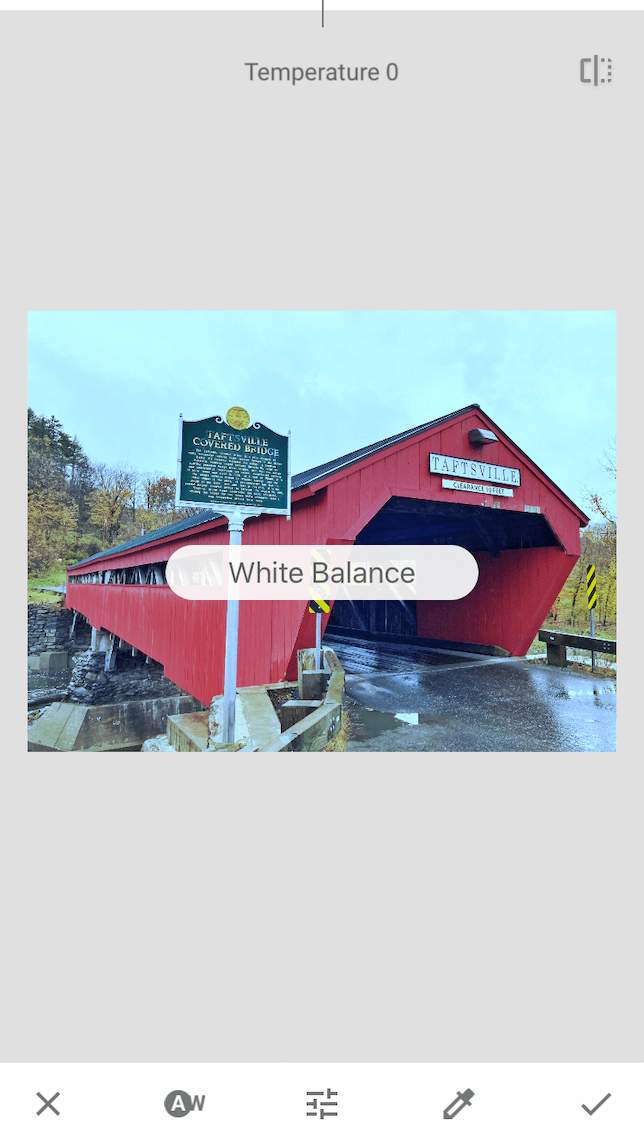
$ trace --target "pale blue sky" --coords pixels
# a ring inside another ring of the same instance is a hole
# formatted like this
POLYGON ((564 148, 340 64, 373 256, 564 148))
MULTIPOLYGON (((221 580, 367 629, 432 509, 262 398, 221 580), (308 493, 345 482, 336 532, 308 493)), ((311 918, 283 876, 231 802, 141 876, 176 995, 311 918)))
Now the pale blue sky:
POLYGON ((242 405, 254 419, 281 433, 291 429, 294 473, 475 402, 579 505, 585 486, 611 492, 611 483, 598 462, 615 434, 616 374, 616 324, 613 312, 275 312, 36 312, 29 315, 29 403, 39 415, 55 415, 69 434, 77 436, 92 462, 121 463, 175 477, 178 414, 192 420, 224 413, 232 405, 242 405))

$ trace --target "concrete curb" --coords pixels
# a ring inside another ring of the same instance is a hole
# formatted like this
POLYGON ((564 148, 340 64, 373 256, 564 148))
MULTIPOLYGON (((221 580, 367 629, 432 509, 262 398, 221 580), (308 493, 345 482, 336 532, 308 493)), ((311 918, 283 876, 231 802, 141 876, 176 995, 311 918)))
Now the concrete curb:
MULTIPOLYGON (((340 731, 342 716, 342 702, 345 674, 336 654, 329 648, 323 648, 323 658, 327 669, 331 673, 325 697, 321 700, 317 709, 295 724, 266 746, 254 749, 248 748, 243 750, 261 751, 266 753, 299 751, 312 752, 319 751, 340 731)), ((305 649, 298 653, 298 674, 301 680, 303 672, 313 670, 314 649, 305 649)))

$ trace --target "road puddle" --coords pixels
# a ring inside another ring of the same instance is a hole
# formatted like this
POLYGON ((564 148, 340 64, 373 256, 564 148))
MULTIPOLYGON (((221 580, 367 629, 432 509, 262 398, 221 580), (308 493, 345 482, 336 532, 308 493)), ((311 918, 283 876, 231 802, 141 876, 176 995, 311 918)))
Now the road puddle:
POLYGON ((394 713, 382 712, 351 702, 349 710, 351 721, 351 734, 349 747, 351 751, 351 743, 364 743, 375 738, 388 731, 399 729, 406 725, 435 724, 441 722, 441 717, 432 714, 420 712, 402 712, 394 713))
POLYGON ((361 743, 371 740, 383 733, 401 727, 401 722, 393 714, 381 712, 352 703, 350 707, 351 729, 351 741, 361 743))

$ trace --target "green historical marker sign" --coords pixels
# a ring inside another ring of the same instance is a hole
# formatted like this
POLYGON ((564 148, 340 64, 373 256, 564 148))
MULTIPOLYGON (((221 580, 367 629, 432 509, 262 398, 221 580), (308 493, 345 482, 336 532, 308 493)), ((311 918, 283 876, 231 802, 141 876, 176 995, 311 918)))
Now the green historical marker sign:
POLYGON ((248 413, 240 407, 232 407, 224 417, 216 416, 196 421, 185 421, 180 416, 176 506, 221 509, 224 513, 229 509, 245 509, 256 512, 290 515, 290 434, 280 435, 259 422, 251 423, 248 413))
MULTIPOLYGON (((290 515, 291 493, 290 454, 290 433, 281 436, 258 422, 252 423, 246 410, 233 405, 224 417, 216 416, 196 421, 184 421, 180 414, 176 490, 176 506, 215 509, 228 518, 229 544, 233 546, 241 546, 245 519, 263 513, 290 515)), ((234 744, 239 613, 239 599, 227 600, 223 719, 222 736, 225 744, 234 744)))

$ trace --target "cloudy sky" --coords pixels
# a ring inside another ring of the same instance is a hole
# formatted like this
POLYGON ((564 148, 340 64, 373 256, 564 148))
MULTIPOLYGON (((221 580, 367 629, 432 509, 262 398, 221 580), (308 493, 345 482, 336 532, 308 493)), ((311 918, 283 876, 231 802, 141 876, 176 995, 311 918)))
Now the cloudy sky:
POLYGON ((91 460, 175 476, 178 415, 193 420, 225 413, 232 404, 245 407, 250 415, 281 434, 291 429, 294 473, 475 402, 579 505, 588 487, 610 496, 612 484, 599 464, 615 433, 616 374, 616 326, 613 312, 268 312, 33 312, 29 318, 29 405, 40 415, 57 417, 68 434, 76 435, 91 460))

